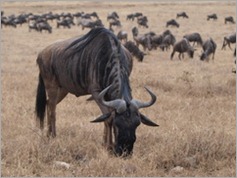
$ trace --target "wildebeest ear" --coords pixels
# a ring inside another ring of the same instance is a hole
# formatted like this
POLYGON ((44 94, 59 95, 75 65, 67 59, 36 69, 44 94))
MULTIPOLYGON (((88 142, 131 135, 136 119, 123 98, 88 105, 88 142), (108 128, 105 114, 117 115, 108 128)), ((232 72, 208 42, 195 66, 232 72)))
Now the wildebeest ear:
POLYGON ((89 122, 95 123, 99 122, 103 122, 109 118, 111 114, 112 113, 106 113, 108 114, 104 114, 92 121, 89 122))
POLYGON ((140 114, 141 118, 141 122, 146 125, 149 126, 160 126, 158 125, 157 124, 153 122, 145 116, 142 114, 140 114))

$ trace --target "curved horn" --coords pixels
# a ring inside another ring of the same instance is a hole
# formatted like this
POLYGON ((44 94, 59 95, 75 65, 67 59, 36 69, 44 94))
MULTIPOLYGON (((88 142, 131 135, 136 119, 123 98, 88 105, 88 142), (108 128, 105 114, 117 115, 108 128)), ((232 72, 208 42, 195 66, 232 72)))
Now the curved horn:
POLYGON ((148 107, 152 105, 156 102, 156 97, 154 93, 149 90, 149 89, 145 87, 145 88, 150 95, 151 96, 151 100, 148 102, 142 102, 138 100, 132 99, 131 102, 132 105, 135 106, 136 110, 137 109, 148 107))
POLYGON ((104 100, 104 96, 109 89, 112 85, 109 86, 102 91, 100 93, 98 99, 101 100, 102 104, 108 107, 110 107, 116 109, 117 114, 118 113, 121 113, 125 111, 127 107, 126 108, 126 103, 125 101, 121 99, 117 99, 110 101, 106 101, 104 100))

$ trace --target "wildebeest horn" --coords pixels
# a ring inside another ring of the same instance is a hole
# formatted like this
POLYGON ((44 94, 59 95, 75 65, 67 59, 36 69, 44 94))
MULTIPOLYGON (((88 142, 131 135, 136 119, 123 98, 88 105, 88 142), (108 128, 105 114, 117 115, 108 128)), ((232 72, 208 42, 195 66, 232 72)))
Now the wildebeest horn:
POLYGON ((145 116, 143 114, 139 114, 141 115, 141 122, 146 125, 149 126, 159 126, 159 125, 153 122, 145 116))
POLYGON ((156 100, 156 98, 155 94, 151 92, 148 88, 145 87, 145 88, 151 96, 151 101, 147 102, 142 102, 138 100, 132 99, 131 101, 131 105, 132 105, 137 109, 148 107, 154 104, 156 100))
POLYGON ((125 101, 121 99, 117 99, 110 101, 106 101, 104 100, 104 96, 109 89, 112 85, 109 86, 102 91, 100 92, 99 96, 99 100, 101 100, 102 104, 109 107, 116 109, 117 114, 118 113, 121 113, 125 111, 126 109, 126 103, 125 101))

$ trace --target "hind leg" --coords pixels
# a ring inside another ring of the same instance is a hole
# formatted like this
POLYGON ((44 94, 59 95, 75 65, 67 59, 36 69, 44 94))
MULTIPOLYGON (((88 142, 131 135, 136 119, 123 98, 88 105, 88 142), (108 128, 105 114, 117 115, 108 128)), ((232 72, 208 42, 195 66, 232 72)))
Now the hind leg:
POLYGON ((55 126, 56 120, 56 106, 67 94, 67 92, 53 83, 48 84, 48 86, 46 82, 47 94, 48 97, 47 102, 47 124, 48 128, 47 135, 48 137, 53 136, 51 137, 56 137, 56 124, 55 126))

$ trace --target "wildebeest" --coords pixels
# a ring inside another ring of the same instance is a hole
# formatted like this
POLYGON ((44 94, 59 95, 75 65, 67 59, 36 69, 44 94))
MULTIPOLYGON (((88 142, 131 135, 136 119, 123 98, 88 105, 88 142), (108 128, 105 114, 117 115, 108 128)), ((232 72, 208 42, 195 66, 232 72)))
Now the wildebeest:
POLYGON ((136 140, 136 128, 142 123, 151 126, 159 126, 138 111, 139 109, 151 106, 156 102, 156 96, 150 90, 146 89, 152 99, 148 102, 143 102, 132 98, 129 78, 132 68, 132 59, 131 55, 110 30, 100 27, 91 30, 83 36, 70 39, 63 41, 59 41, 45 48, 38 54, 37 61, 39 69, 39 80, 36 98, 36 117, 41 129, 44 127, 44 119, 46 107, 47 107, 48 129, 48 136, 56 137, 56 128, 55 124, 56 118, 56 105, 69 93, 78 97, 84 95, 91 94, 94 99, 101 110, 103 114, 91 122, 95 123, 104 122, 104 142, 107 149, 114 148, 115 155, 122 156, 126 156, 132 154, 133 146, 136 140), (114 145, 112 136, 114 132, 114 145))
POLYGON ((109 28, 112 28, 114 26, 121 27, 121 23, 120 20, 113 20, 109 21, 109 28))
POLYGON ((228 21, 229 22, 233 24, 235 24, 234 18, 231 16, 227 16, 229 17, 225 17, 225 21, 224 21, 226 25, 228 21))
POLYGON ((108 14, 107 17, 107 21, 112 20, 118 20, 119 18, 119 14, 118 16, 117 12, 114 11, 114 12, 108 14))
POLYGON ((176 20, 172 19, 168 21, 167 20, 166 27, 170 26, 174 26, 178 28, 180 27, 178 26, 180 26, 176 20))
POLYGON ((80 26, 80 25, 82 26, 82 30, 84 30, 84 28, 92 28, 90 29, 98 27, 102 27, 105 25, 103 25, 101 20, 99 19, 94 21, 94 20, 89 19, 85 19, 81 18, 83 19, 78 19, 78 21, 77 25, 80 26))
POLYGON ((138 26, 143 27, 144 27, 148 28, 148 24, 147 26, 148 21, 147 16, 140 16, 137 18, 137 22, 138 26))
POLYGON ((147 34, 141 35, 139 35, 138 29, 137 27, 133 27, 132 30, 133 38, 136 43, 136 44, 138 48, 141 43, 142 46, 144 51, 146 51, 146 49, 151 50, 152 50, 151 35, 145 35, 147 34))
POLYGON ((232 49, 230 45, 232 43, 236 43, 236 33, 234 33, 230 35, 224 37, 222 48, 223 49, 225 49, 228 44, 228 46, 231 50, 232 49))
POLYGON ((161 44, 160 47, 164 52, 165 48, 167 50, 171 47, 169 46, 173 46, 175 44, 176 40, 175 36, 173 34, 169 34, 164 36, 161 44))
POLYGON ((117 38, 121 41, 125 40, 123 41, 127 42, 128 37, 128 33, 126 31, 122 30, 120 30, 117 35, 117 38))
POLYGON ((193 47, 195 43, 196 43, 201 46, 202 46, 203 42, 200 34, 198 33, 193 33, 189 34, 182 36, 187 39, 188 39, 189 42, 193 42, 193 47))
POLYGON ((37 23, 36 25, 39 32, 42 32, 44 30, 49 31, 47 32, 52 33, 52 27, 46 22, 39 22, 41 23, 37 23))
POLYGON ((182 17, 185 18, 189 18, 187 14, 185 13, 187 12, 179 12, 181 13, 177 13, 176 18, 182 17))
POLYGON ((217 45, 216 44, 213 40, 214 39, 210 38, 209 39, 205 41, 202 48, 203 48, 203 51, 200 57, 200 61, 201 59, 202 61, 208 58, 211 53, 212 55, 212 59, 214 59, 214 57, 217 45))
POLYGON ((65 27, 70 28, 71 28, 70 23, 65 19, 61 19, 63 20, 58 20, 57 23, 57 28, 60 28, 58 27, 63 26, 65 29, 65 27))
POLYGON ((173 52, 171 54, 171 59, 173 59, 173 57, 175 53, 175 52, 179 52, 179 56, 178 56, 181 61, 181 53, 183 58, 184 58, 184 57, 183 53, 187 52, 189 56, 189 57, 193 58, 194 53, 195 49, 190 45, 189 41, 185 38, 183 38, 183 39, 175 43, 175 45, 173 47, 173 52))
POLYGON ((136 46, 134 42, 130 41, 127 41, 124 45, 129 51, 133 56, 137 58, 139 62, 142 62, 144 58, 145 53, 144 53, 136 46))
POLYGON ((215 14, 207 15, 207 20, 214 19, 212 20, 217 20, 217 15, 214 13, 215 14))

